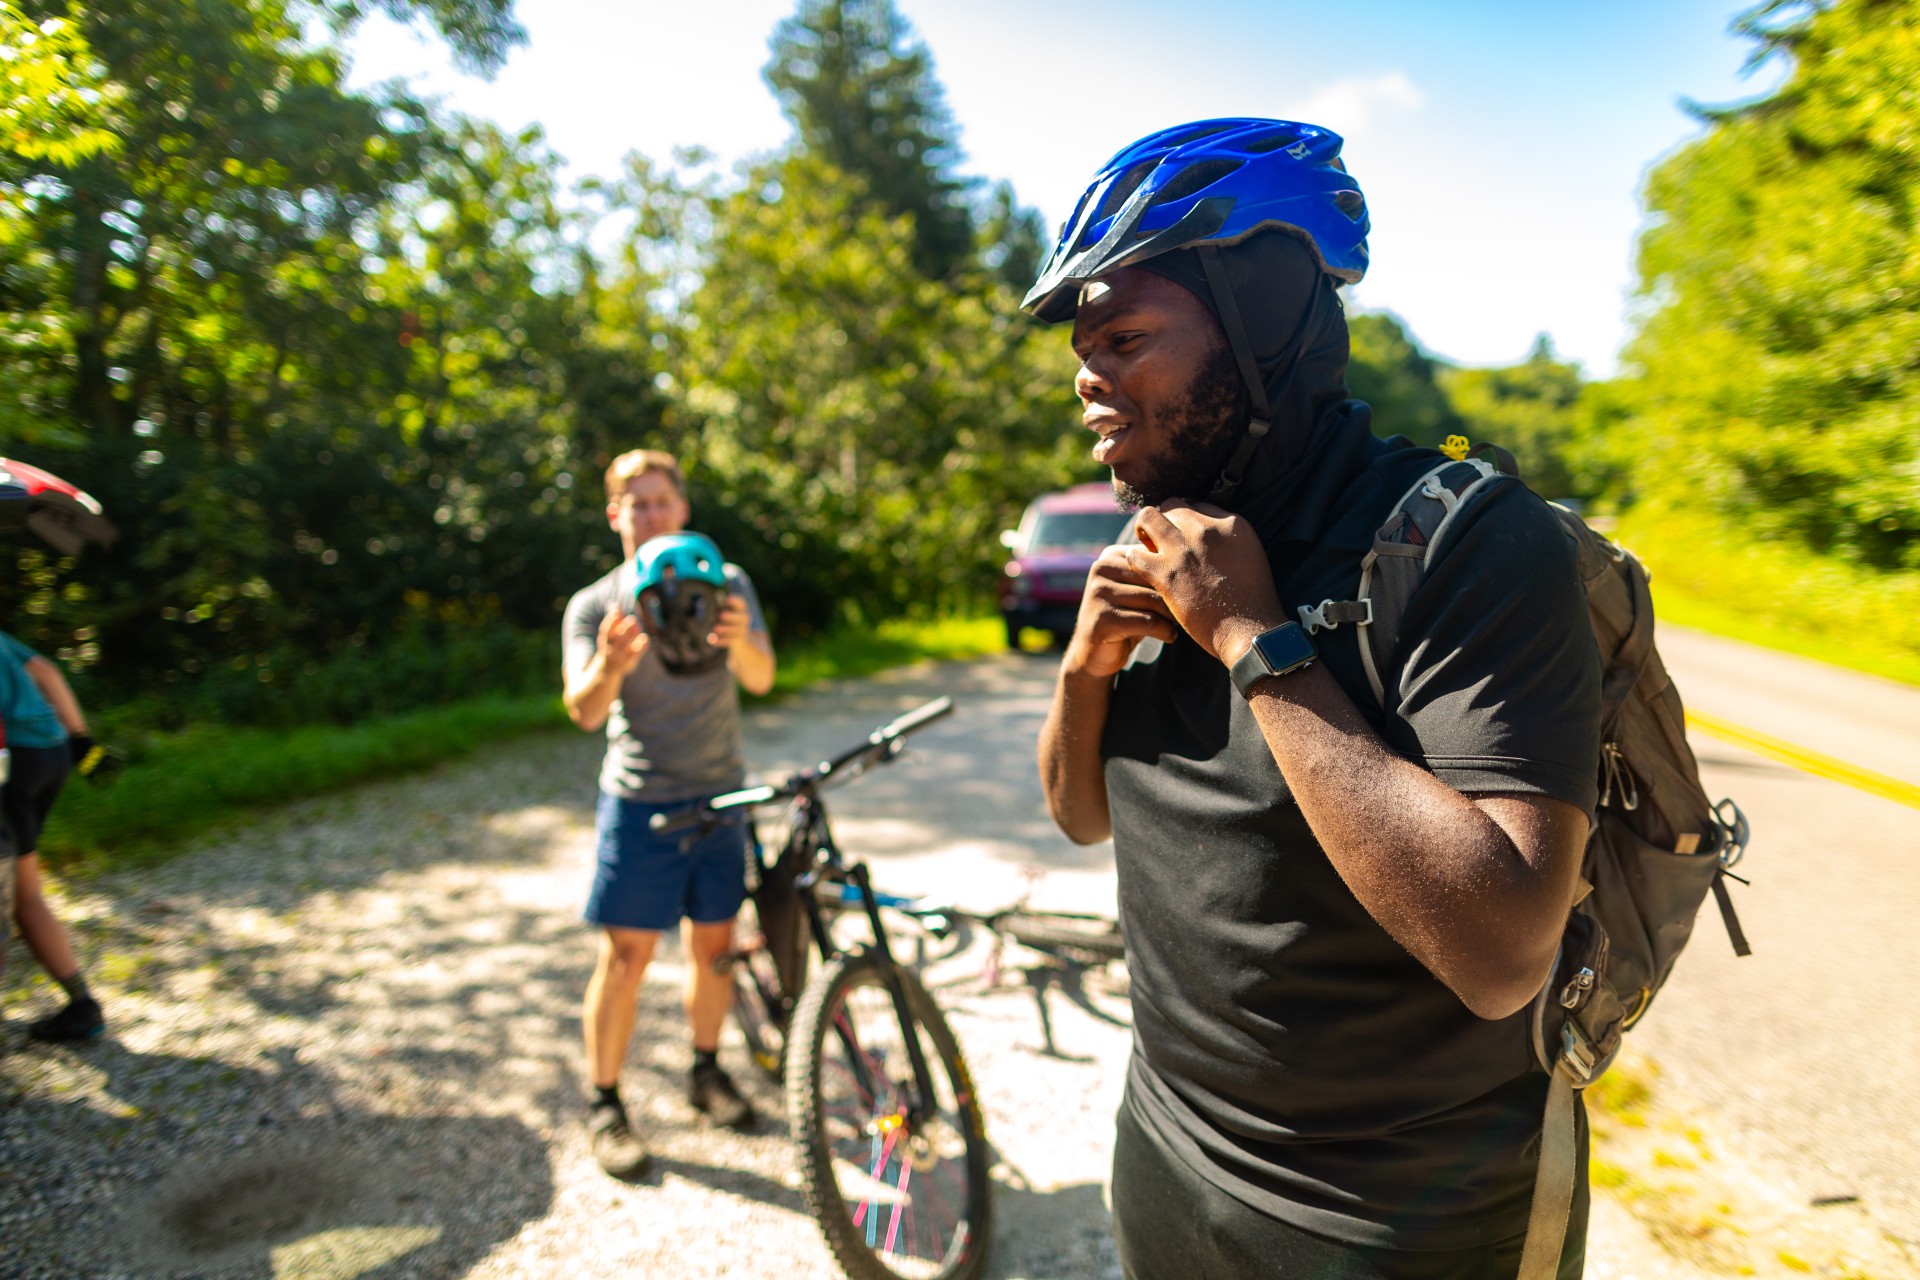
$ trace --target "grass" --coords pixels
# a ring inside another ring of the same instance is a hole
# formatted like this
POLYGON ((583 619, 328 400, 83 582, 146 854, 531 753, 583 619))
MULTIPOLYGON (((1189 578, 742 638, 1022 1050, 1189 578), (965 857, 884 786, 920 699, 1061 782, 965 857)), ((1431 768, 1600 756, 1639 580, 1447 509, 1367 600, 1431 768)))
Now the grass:
MULTIPOLYGON (((186 840, 288 801, 427 768, 491 742, 568 724, 558 696, 483 696, 351 726, 313 725, 288 729, 198 725, 182 731, 145 733, 127 769, 109 786, 68 785, 43 835, 40 849, 50 866, 64 875, 86 875, 165 859, 186 840)), ((875 628, 836 633, 783 648, 773 699, 785 696, 821 680, 862 676, 917 660, 975 657, 1004 647, 1004 632, 998 617, 886 622, 875 628)))
POLYGON ((1613 535, 1636 552, 1651 569, 1657 613, 1662 620, 1911 684, 1920 684, 1920 571, 1880 572, 1777 541, 1740 541, 1727 525, 1684 515, 1630 513, 1613 535))
POLYGON ((924 621, 892 620, 870 629, 838 632, 782 648, 772 698, 777 698, 822 680, 864 676, 914 661, 964 659, 997 652, 1005 647, 1004 625, 997 615, 924 621))
POLYGON ((49 863, 67 875, 155 861, 183 840, 260 808, 370 780, 418 770, 507 736, 566 724, 558 697, 483 697, 352 726, 317 725, 286 729, 198 726, 177 732, 152 734, 119 778, 98 788, 70 782, 42 836, 42 851, 49 863))

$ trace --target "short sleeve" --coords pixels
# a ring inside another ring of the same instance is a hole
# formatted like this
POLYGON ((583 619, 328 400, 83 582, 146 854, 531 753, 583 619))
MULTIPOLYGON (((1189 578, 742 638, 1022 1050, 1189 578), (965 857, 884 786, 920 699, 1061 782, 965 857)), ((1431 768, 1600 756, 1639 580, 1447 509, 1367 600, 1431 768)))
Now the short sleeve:
POLYGON ((728 563, 725 568, 729 592, 743 597, 750 611, 750 630, 764 632, 768 630, 759 599, 750 578, 736 565, 728 563))
POLYGON ((39 656, 36 651, 8 633, 0 632, 0 653, 13 663, 21 665, 39 656))
POLYGON ((576 593, 571 597, 563 616, 563 666, 566 672, 575 672, 585 667, 597 651, 599 627, 607 611, 612 593, 606 578, 576 593))
POLYGON ((1511 792, 1544 794, 1574 805, 1591 816, 1597 800, 1601 666, 1571 541, 1542 499, 1513 482, 1485 500, 1466 527, 1452 535, 1410 602, 1401 629, 1395 713, 1385 727, 1389 743, 1462 793, 1511 792))

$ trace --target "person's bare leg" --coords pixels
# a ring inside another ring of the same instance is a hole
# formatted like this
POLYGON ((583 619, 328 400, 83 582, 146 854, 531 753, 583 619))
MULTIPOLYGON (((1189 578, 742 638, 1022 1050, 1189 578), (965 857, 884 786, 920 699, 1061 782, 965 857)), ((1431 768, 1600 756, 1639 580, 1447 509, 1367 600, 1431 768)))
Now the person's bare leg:
POLYGON ((23 939, 34 956, 55 980, 64 983, 72 979, 80 969, 66 930, 46 902, 41 882, 38 852, 21 855, 15 859, 16 897, 14 911, 23 939))
POLYGON ((734 920, 716 923, 683 922, 683 942, 690 958, 684 1002, 695 1051, 711 1051, 717 1049, 721 1029, 730 1006, 732 991, 732 975, 716 973, 713 961, 732 947, 734 920))
POLYGON ((586 990, 583 1008, 583 1033, 591 1082, 597 1089, 616 1086, 635 1027, 638 995, 644 974, 660 937, 656 931, 610 927, 602 930, 596 967, 586 990))
MULTIPOLYGON (((12 866, 0 866, 0 969, 4 969, 5 957, 11 938, 14 921, 14 904, 17 887, 17 869, 12 866)), ((10 863, 16 860, 10 855, 0 857, 0 862, 10 863)))
POLYGON ((714 960, 732 947, 734 922, 730 920, 717 923, 683 922, 683 938, 690 962, 684 1002, 693 1041, 694 1066, 689 1076, 688 1102, 719 1126, 740 1130, 752 1129, 756 1119, 752 1108, 716 1059, 721 1027, 731 1003, 732 975, 715 972, 714 960))

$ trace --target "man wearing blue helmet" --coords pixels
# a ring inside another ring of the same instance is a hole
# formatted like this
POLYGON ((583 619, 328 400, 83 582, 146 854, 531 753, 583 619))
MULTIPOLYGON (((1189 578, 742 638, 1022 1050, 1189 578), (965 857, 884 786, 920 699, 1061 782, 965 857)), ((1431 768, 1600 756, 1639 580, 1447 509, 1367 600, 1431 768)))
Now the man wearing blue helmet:
MULTIPOLYGON (((597 964, 584 998, 583 1031, 593 1096, 587 1120, 596 1158, 607 1172, 622 1179, 638 1174, 648 1161, 645 1146, 633 1130, 617 1086, 634 1028, 639 988, 661 932, 681 924, 689 968, 685 1005, 694 1044, 688 1100, 718 1125, 749 1128, 753 1113, 715 1057, 731 993, 730 981, 715 972, 714 959, 730 948, 735 916, 744 898, 746 851, 742 829, 729 825, 697 838, 653 835, 650 816, 741 786, 744 782, 737 686, 759 694, 771 688, 776 670, 773 650, 752 584, 736 565, 723 565, 726 598, 705 641, 724 655, 724 662, 663 661, 662 653, 687 644, 654 639, 636 613, 636 552, 684 529, 690 514, 680 468, 669 454, 638 449, 616 457, 607 470, 608 519, 625 553, 620 566, 571 598, 564 619, 564 701, 573 723, 590 732, 605 726, 608 746, 601 773, 597 816, 598 860, 585 918, 601 930, 597 964)), ((703 538, 675 554, 712 554, 703 538)))
MULTIPOLYGON (((1122 499, 1140 508, 1133 542, 1106 550, 1093 571, 1039 747, 1042 780, 1055 821, 1077 842, 1113 837, 1134 1007, 1135 1046, 1117 1131, 1112 1196, 1117 1244, 1128 1276, 1516 1277, 1528 1237, 1548 1077, 1531 1066, 1525 1009, 1548 977, 1571 903, 1596 792, 1601 670, 1571 549, 1546 505, 1518 484, 1478 505, 1411 598, 1377 699, 1359 638, 1368 619, 1354 600, 1380 524, 1439 455, 1371 432, 1370 410, 1346 396, 1347 329, 1337 287, 1365 273, 1368 208, 1331 132, 1281 120, 1211 120, 1164 131, 1123 150, 1095 177, 1026 302, 1042 320, 1072 321, 1083 419, 1122 499)), ((1585 1177, 1566 1210, 1546 1195, 1528 1275, 1578 1277, 1584 1256, 1585 1177)))

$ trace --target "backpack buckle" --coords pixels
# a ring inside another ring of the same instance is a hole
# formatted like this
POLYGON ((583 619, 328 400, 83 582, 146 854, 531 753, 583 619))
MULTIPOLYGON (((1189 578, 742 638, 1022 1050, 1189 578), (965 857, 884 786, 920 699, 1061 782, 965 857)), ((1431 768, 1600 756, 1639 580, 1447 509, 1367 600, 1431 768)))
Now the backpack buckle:
POLYGON ((1591 1042, 1570 1020, 1562 1027, 1560 1060, 1574 1077, 1577 1085, 1583 1086, 1591 1081, 1599 1061, 1599 1055, 1591 1042))
POLYGON ((1750 827, 1744 814, 1731 799, 1724 799, 1714 806, 1714 813, 1721 826, 1721 839, 1718 857, 1723 869, 1730 868, 1740 861, 1750 837, 1750 827))
POLYGON ((1328 598, 1316 606, 1300 606, 1297 611, 1302 628, 1310 635, 1322 630, 1332 630, 1345 623, 1363 626, 1373 623, 1373 606, 1371 598, 1358 601, 1338 601, 1328 598))

